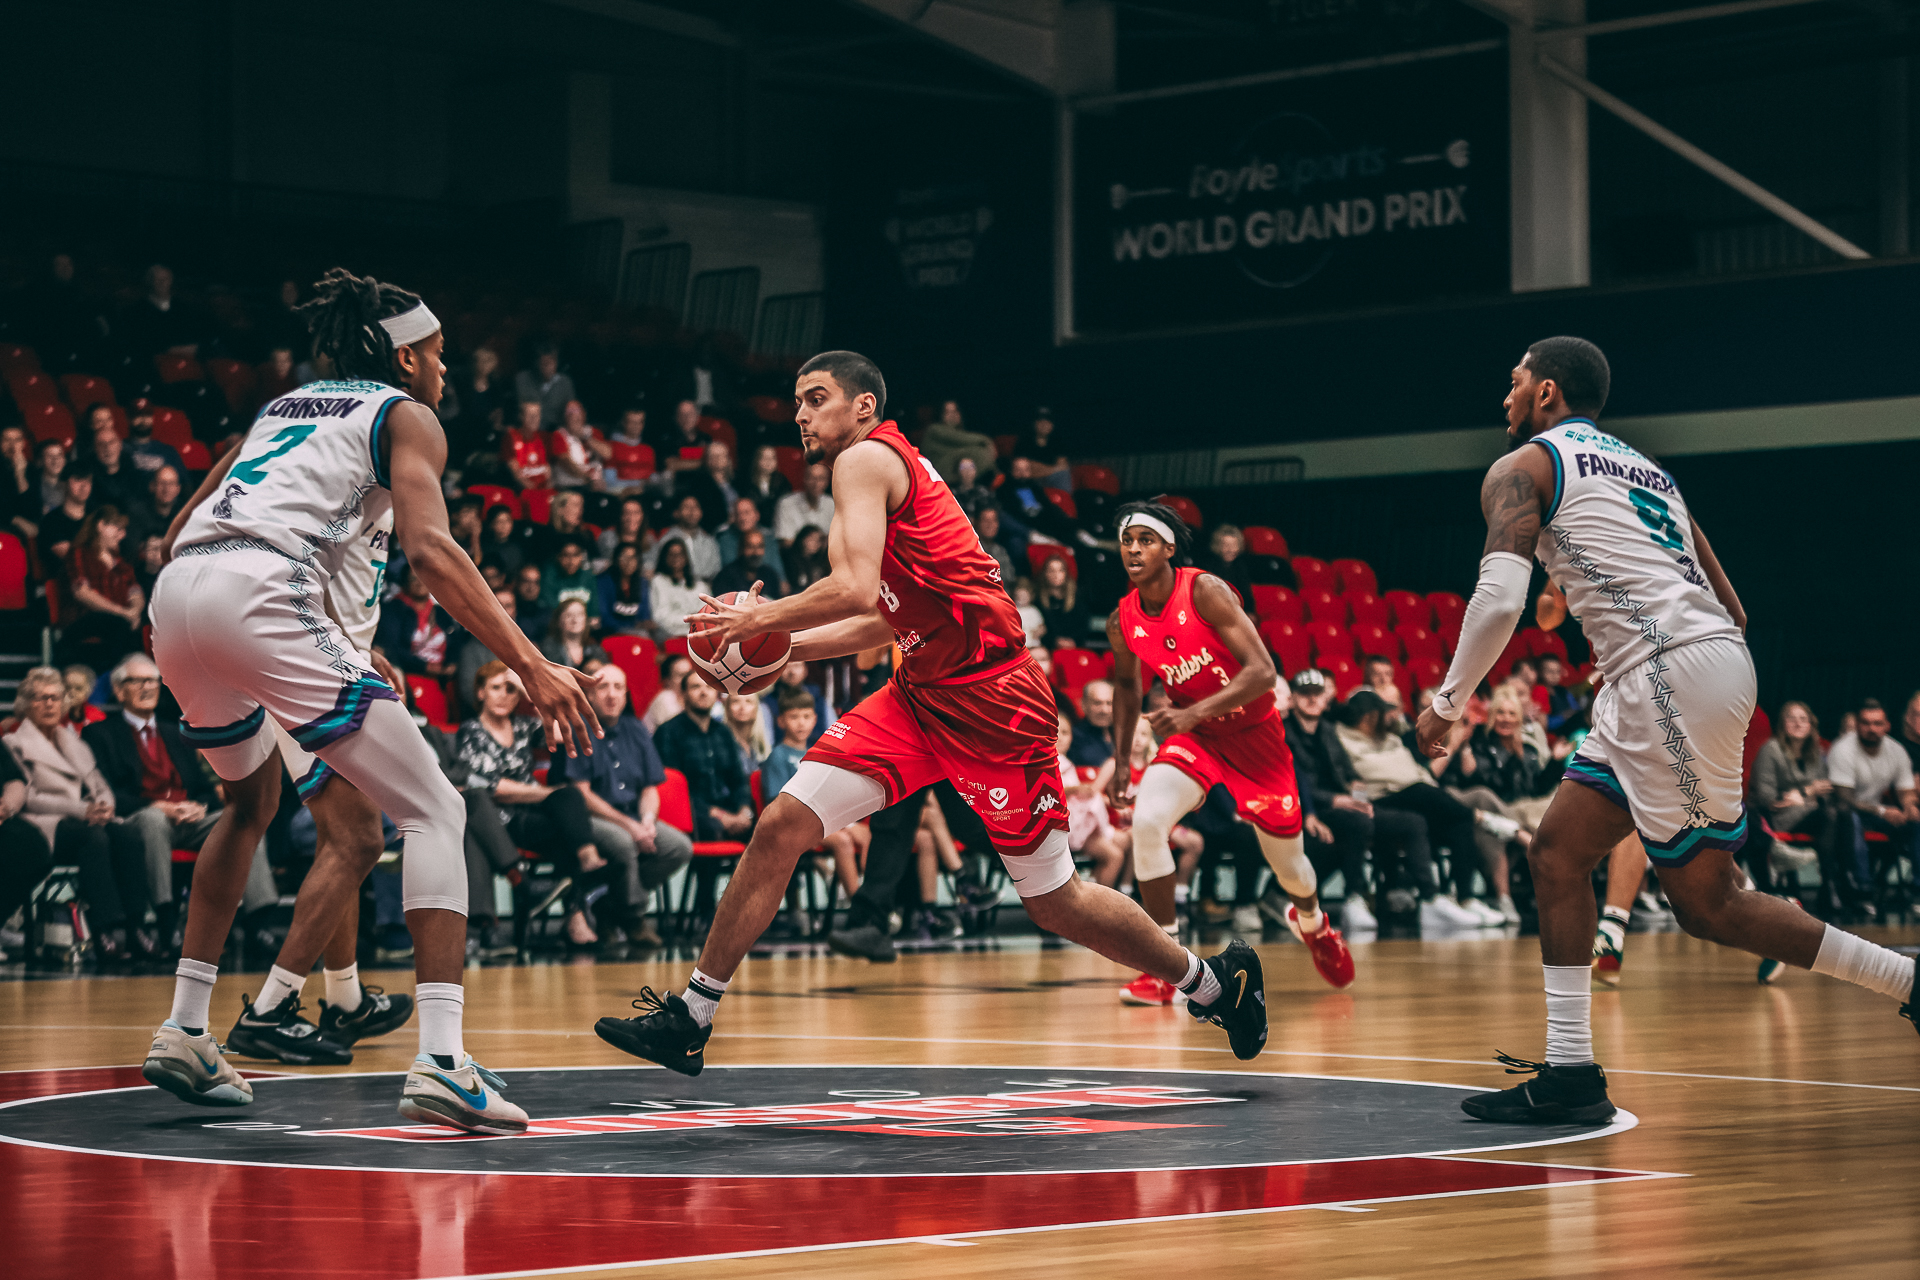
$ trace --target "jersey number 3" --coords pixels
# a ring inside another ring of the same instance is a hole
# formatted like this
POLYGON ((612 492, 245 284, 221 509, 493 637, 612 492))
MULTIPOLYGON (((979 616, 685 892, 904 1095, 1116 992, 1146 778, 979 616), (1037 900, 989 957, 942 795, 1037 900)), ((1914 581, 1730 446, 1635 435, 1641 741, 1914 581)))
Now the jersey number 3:
POLYGON ((1631 488, 1628 495, 1639 519, 1651 532, 1651 540, 1658 546, 1675 551, 1684 550, 1684 543, 1668 505, 1659 496, 1641 488, 1631 488))
POLYGON ((303 442, 317 430, 318 424, 311 423, 288 426, 273 438, 278 447, 254 459, 236 463, 231 469, 230 476, 244 483, 257 485, 265 480, 267 473, 267 464, 289 452, 303 442))

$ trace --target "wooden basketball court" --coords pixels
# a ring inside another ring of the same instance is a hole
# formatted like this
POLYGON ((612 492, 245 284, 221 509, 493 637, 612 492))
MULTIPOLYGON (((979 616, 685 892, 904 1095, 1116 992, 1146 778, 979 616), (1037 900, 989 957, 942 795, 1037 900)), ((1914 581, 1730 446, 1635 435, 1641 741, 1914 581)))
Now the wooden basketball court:
MULTIPOLYGON (((1920 1039, 1888 1000, 1798 970, 1763 988, 1749 958, 1671 934, 1631 937, 1623 989, 1595 995, 1595 1035, 1623 1116, 1613 1132, 1549 1135, 1464 1121, 1453 1086, 1504 1087, 1495 1049, 1532 1057, 1543 1040, 1537 945, 1531 938, 1359 943, 1356 985, 1330 992, 1293 943, 1263 946, 1274 1035, 1267 1053, 1244 1065, 1180 1010, 1122 1007, 1114 993, 1126 976, 1081 949, 909 954, 889 968, 814 954, 750 961, 726 998, 704 1076, 692 1080, 626 1060, 590 1032, 639 990, 683 982, 687 961, 470 970, 467 1047, 506 1078, 549 1135, 448 1145, 394 1134, 398 1078, 414 1054, 413 1027, 358 1047, 352 1068, 258 1075, 253 1109, 194 1110, 142 1085, 135 1068, 170 998, 171 978, 50 979, 0 985, 0 1212, 8 1276, 423 1277, 515 1274, 876 1277, 1265 1275, 1344 1276, 1915 1276, 1920 1270, 1920 1039)), ((224 978, 215 998, 216 1035, 229 1023, 250 980, 224 978)), ((1911 926, 1875 935, 1895 946, 1920 942, 1911 926)), ((405 990, 411 975, 369 974, 405 990)))

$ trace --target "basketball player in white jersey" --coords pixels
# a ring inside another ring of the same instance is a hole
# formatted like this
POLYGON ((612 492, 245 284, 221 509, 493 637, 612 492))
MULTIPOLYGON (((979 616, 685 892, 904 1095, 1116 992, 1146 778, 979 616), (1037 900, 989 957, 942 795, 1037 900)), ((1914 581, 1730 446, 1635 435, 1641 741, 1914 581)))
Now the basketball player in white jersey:
POLYGON ((1748 834, 1742 784, 1742 745, 1755 700, 1755 672, 1743 638, 1745 616, 1731 584, 1667 472, 1595 423, 1609 390, 1610 370, 1599 348, 1579 338, 1553 337, 1534 344, 1514 370, 1506 407, 1513 450, 1489 470, 1481 495, 1489 531, 1480 575, 1448 675, 1416 729, 1423 752, 1442 757, 1446 734, 1515 631, 1537 555, 1585 630, 1605 682, 1593 709, 1593 729, 1574 757, 1528 852, 1538 904, 1548 1012, 1546 1060, 1538 1064, 1500 1055, 1512 1073, 1535 1075, 1515 1088, 1467 1097, 1461 1107, 1474 1118, 1524 1124, 1592 1123, 1614 1115, 1603 1072, 1594 1059, 1590 1021, 1590 948, 1596 917, 1590 872, 1629 833, 1638 832, 1682 927, 1692 935, 1850 981, 1901 1001, 1901 1016, 1920 1020, 1914 959, 1825 925, 1786 900, 1747 890, 1732 856, 1748 834))
POLYGON ((154 655, 183 709, 182 733, 225 779, 229 803, 201 853, 172 1014, 158 1033, 148 1065, 170 1064, 171 1088, 187 1100, 215 1105, 244 1103, 244 1082, 235 1077, 204 1087, 198 1080, 230 1074, 205 1028, 216 963, 237 892, 233 863, 253 847, 277 806, 282 762, 273 735, 262 728, 268 715, 393 820, 405 839, 403 902, 415 949, 421 1051, 405 1081, 400 1111, 406 1118, 487 1133, 524 1132, 526 1113, 501 1097, 499 1082, 464 1053, 460 1032, 465 928, 464 805, 398 700, 324 609, 326 591, 360 532, 392 510, 398 539, 442 606, 515 670, 542 718, 551 749, 590 750, 596 722, 577 673, 545 661, 505 613, 450 533, 440 482, 447 445, 434 413, 444 378, 439 323, 416 295, 336 269, 323 278, 306 309, 317 353, 329 356, 341 380, 308 385, 265 406, 221 478, 189 512, 153 593, 154 655))

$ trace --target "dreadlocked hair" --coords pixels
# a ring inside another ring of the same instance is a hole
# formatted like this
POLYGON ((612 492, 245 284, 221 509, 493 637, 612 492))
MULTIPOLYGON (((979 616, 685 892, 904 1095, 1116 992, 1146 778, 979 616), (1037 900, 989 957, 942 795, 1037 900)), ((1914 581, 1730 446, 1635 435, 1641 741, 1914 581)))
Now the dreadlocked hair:
POLYGON ((394 343, 379 321, 407 311, 420 304, 419 296, 394 285, 355 275, 338 266, 326 272, 314 288, 314 299, 295 308, 311 332, 313 353, 328 356, 340 378, 397 384, 400 375, 394 343))
POLYGON ((1192 536, 1184 520, 1169 507, 1157 501, 1134 501, 1122 505, 1115 511, 1116 531, 1125 527, 1127 517, 1136 514, 1151 516, 1165 524, 1173 531, 1175 540, 1174 557, 1175 563, 1190 563, 1192 551, 1192 536))

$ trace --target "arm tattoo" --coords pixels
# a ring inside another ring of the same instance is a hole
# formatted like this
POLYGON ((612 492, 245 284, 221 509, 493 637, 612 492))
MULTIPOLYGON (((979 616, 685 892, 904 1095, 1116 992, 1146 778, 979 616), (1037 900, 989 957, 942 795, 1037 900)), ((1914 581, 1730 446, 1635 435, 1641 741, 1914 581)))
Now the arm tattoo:
POLYGON ((1541 500, 1533 478, 1526 467, 1511 462, 1490 471, 1483 485, 1481 500, 1488 528, 1484 553, 1507 552, 1529 558, 1533 556, 1540 529, 1541 500))

